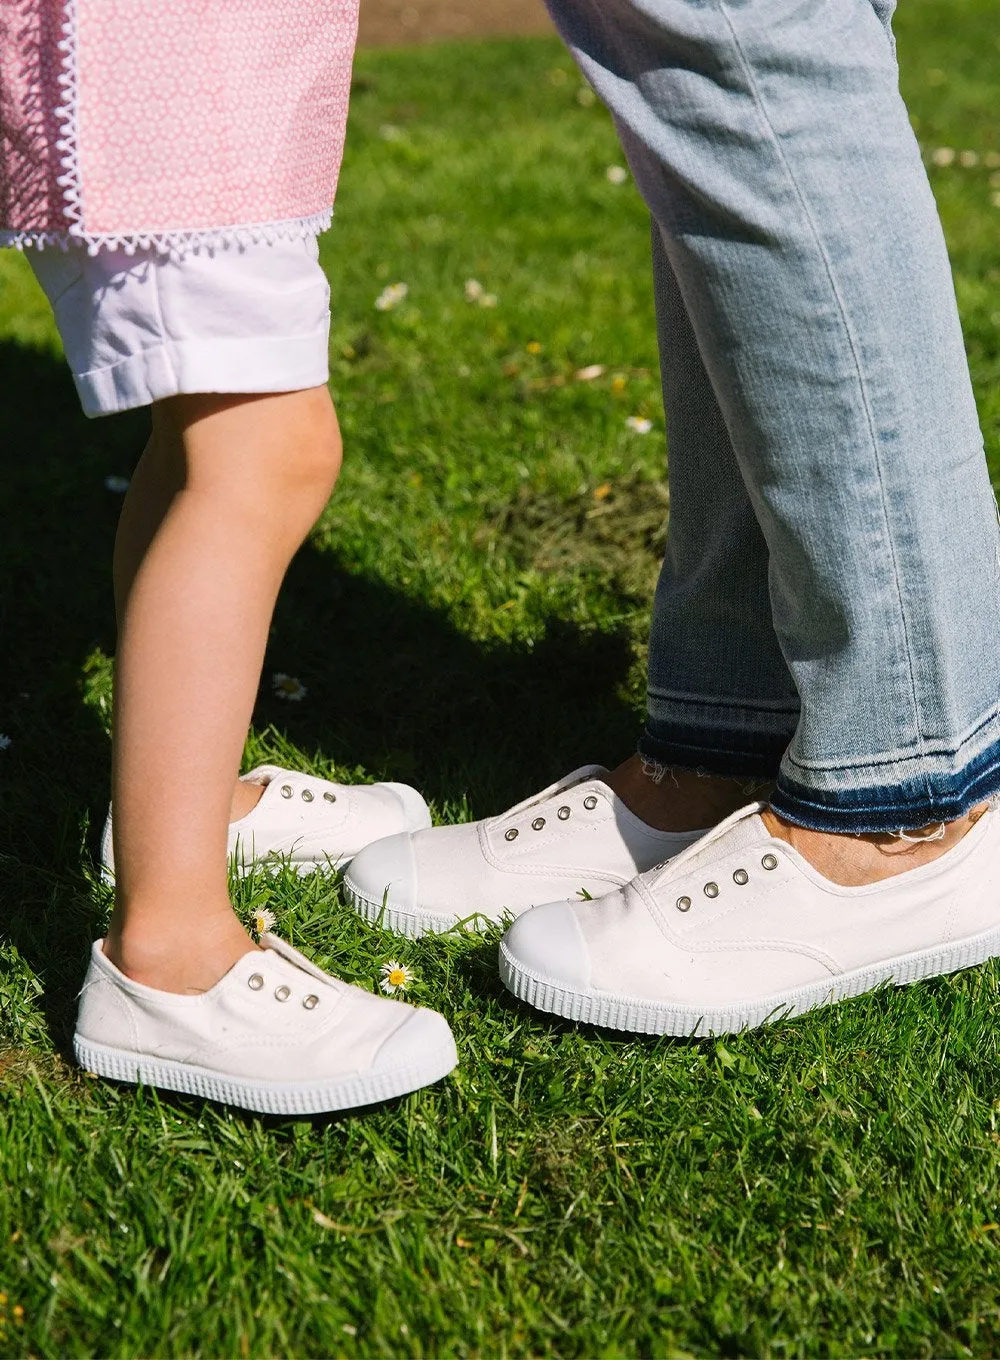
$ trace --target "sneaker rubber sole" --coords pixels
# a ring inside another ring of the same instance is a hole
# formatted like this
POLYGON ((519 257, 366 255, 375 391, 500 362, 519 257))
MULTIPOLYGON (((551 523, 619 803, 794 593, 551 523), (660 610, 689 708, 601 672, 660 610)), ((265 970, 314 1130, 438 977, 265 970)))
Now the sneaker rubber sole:
POLYGON ((456 929, 481 930, 498 923, 482 913, 473 913, 460 920, 451 915, 444 915, 421 911, 417 912, 394 905, 386 895, 375 900, 363 892, 351 879, 348 872, 343 879, 344 891, 350 905, 369 924, 414 939, 429 934, 442 934, 456 929))
POLYGON ((126 1051, 74 1037, 75 1060, 86 1071, 113 1080, 156 1087, 229 1104, 259 1113, 278 1115, 305 1115, 338 1111, 373 1104, 410 1093, 443 1078, 456 1066, 458 1059, 454 1041, 440 1045, 423 1056, 419 1062, 374 1073, 353 1075, 329 1082, 255 1082, 245 1077, 230 1077, 201 1067, 126 1051))
POLYGON ((696 1009, 691 1006, 637 999, 600 991, 583 992, 565 988, 558 983, 520 965, 502 941, 499 950, 499 970, 502 981, 510 992, 536 1009, 576 1021, 633 1033, 693 1037, 733 1033, 762 1026, 868 992, 885 984, 900 986, 971 967, 1000 954, 1000 927, 932 949, 880 961, 818 983, 725 1008, 696 1009))

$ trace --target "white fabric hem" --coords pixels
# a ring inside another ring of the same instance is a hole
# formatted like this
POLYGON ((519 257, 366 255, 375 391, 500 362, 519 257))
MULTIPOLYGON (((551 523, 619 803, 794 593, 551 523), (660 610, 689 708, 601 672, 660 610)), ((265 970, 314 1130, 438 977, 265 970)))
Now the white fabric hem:
POLYGON ((310 333, 275 338, 170 340, 130 356, 111 366, 73 375, 85 416, 97 417, 141 407, 174 395, 197 393, 271 393, 301 390, 325 385, 329 377, 328 351, 329 324, 310 333))

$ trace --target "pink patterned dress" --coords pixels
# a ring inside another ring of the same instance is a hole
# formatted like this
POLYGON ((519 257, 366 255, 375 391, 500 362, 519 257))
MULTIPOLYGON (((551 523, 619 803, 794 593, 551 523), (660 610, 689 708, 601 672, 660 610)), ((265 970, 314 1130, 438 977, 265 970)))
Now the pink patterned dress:
POLYGON ((359 0, 32 0, 0 0, 0 246, 85 243, 90 247, 179 249, 220 241, 254 241, 313 234, 328 226, 343 147, 359 0))

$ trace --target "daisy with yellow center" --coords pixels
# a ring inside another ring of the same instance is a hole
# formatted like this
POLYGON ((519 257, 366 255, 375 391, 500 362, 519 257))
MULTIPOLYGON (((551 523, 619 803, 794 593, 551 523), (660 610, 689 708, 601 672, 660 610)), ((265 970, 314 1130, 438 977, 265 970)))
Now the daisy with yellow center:
POLYGON ((384 994, 391 995, 405 991, 416 981, 415 974, 403 964, 393 961, 382 964, 380 971, 381 975, 380 986, 384 994))
POLYGON ((255 934, 259 937, 264 933, 273 929, 276 923, 276 918, 273 912, 268 909, 256 909, 253 914, 252 923, 255 934))

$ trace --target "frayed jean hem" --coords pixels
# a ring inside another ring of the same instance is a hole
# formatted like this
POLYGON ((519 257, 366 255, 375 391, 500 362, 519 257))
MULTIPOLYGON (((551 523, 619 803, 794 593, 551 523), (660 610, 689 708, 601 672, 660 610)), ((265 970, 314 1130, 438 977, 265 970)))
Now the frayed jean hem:
MULTIPOLYGON (((953 775, 917 775, 897 783, 860 782, 852 788, 824 789, 806 786, 779 769, 790 736, 715 730, 708 734, 658 724, 655 735, 647 727, 636 746, 639 756, 656 764, 696 770, 715 776, 777 780, 770 806, 789 822, 814 830, 846 834, 885 833, 907 831, 957 819, 1000 792, 1000 741, 995 742, 953 775)), ((857 771, 858 781, 869 781, 871 772, 857 771)))
POLYGON ((793 734, 758 734, 723 728, 712 729, 710 734, 693 733, 690 729, 657 723, 655 732, 647 725, 637 744, 637 752, 644 759, 660 765, 697 770, 712 775, 770 780, 776 780, 781 760, 793 734))
POLYGON ((793 823, 816 830, 840 833, 889 833, 901 830, 912 830, 960 818, 977 805, 1000 793, 1000 744, 998 740, 952 776, 917 776, 892 785, 863 784, 852 788, 835 790, 808 788, 780 772, 771 803, 775 811, 793 823))

